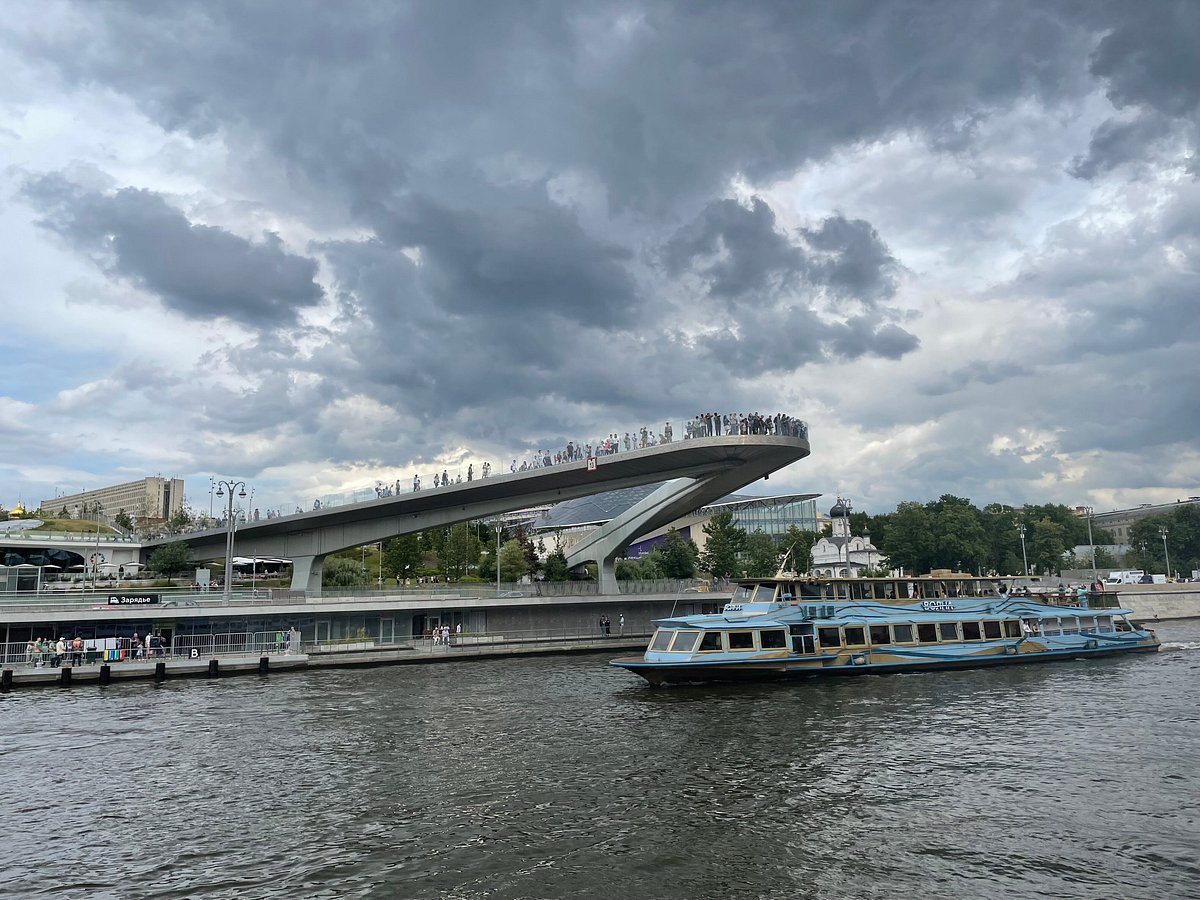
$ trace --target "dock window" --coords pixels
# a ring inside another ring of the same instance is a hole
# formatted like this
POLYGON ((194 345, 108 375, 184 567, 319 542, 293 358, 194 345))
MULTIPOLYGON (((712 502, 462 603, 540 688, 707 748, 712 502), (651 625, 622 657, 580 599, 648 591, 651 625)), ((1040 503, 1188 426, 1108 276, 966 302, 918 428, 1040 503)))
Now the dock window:
POLYGON ((889 626, 885 625, 878 625, 869 627, 870 639, 870 643, 874 645, 886 645, 891 643, 889 626))
POLYGON ((1010 638, 1021 637, 1021 630, 1020 623, 1015 620, 1006 620, 1004 623, 1005 635, 1010 638))
POLYGON ((937 626, 933 623, 917 624, 917 630, 918 640, 922 643, 932 643, 937 642, 937 626))
POLYGON ((781 629, 772 629, 770 630, 764 630, 759 633, 760 648, 764 649, 786 649, 786 644, 785 631, 781 629))
POLYGON ((894 638, 897 643, 910 643, 914 641, 913 632, 913 626, 909 624, 898 624, 893 626, 894 638))
POLYGON ((671 652, 682 652, 689 653, 693 651, 699 638, 699 631, 680 631, 677 632, 671 645, 671 652))
POLYGON ((962 628, 963 640, 967 641, 980 640, 981 638, 980 624, 977 622, 962 622, 962 628))
POLYGON ((717 631, 709 631, 704 633, 699 647, 699 652, 707 652, 722 651, 722 647, 721 632, 717 631))
POLYGON ((861 646, 866 644, 865 628, 861 627, 845 627, 844 632, 845 642, 847 646, 861 646))
POLYGON ((1001 637, 1001 624, 997 621, 987 621, 983 623, 983 631, 985 639, 997 639, 1001 637))
POLYGON ((821 646, 828 648, 835 648, 841 646, 839 629, 835 627, 822 627, 818 629, 818 635, 821 646))
POLYGON ((664 651, 668 650, 671 639, 675 632, 672 630, 659 629, 653 638, 649 649, 653 651, 664 651))
POLYGON ((939 630, 942 641, 956 641, 959 639, 957 623, 950 622, 939 623, 939 630))
POLYGON ((741 650, 754 650, 754 645, 753 632, 747 631, 730 631, 728 634, 728 642, 730 651, 741 650))

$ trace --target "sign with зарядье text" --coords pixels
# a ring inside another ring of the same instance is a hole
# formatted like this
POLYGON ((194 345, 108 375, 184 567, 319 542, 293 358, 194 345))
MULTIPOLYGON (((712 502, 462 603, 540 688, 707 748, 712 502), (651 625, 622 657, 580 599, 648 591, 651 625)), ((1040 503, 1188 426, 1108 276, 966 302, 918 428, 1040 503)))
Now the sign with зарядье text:
POLYGON ((156 593, 143 593, 141 594, 111 594, 107 596, 107 603, 110 605, 151 605, 160 603, 160 595, 156 593))

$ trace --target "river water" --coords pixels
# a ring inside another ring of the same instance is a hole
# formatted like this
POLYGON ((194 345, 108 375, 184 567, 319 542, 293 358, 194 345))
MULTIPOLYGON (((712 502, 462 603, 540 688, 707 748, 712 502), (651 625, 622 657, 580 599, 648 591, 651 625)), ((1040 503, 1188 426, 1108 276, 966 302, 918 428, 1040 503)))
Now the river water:
POLYGON ((0 893, 18 896, 157 898, 787 898, 1200 897, 1200 623, 1165 623, 1158 629, 1166 648, 1157 655, 974 671, 840 679, 806 684, 652 688, 594 655, 442 664, 54 690, 19 690, 0 699, 0 799, 5 847, 0 857, 0 893))

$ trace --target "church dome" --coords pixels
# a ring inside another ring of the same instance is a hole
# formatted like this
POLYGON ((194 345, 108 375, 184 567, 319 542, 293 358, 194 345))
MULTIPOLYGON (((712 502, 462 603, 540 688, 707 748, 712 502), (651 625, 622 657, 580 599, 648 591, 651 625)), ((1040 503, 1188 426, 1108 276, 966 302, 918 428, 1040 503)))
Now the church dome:
POLYGON ((829 514, 830 518, 846 518, 849 514, 849 508, 843 504, 840 498, 837 503, 830 509, 829 514))

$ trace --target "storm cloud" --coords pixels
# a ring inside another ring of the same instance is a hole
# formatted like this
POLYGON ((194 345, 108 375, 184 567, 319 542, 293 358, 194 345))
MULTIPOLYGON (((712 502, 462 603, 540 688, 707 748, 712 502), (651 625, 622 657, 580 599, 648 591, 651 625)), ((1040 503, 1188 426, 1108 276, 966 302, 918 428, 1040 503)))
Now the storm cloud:
MULTIPOLYGON (((493 458, 712 409, 779 409, 811 420, 815 455, 778 483, 805 490, 855 489, 866 502, 960 491, 947 478, 996 492, 984 500, 1155 501, 1185 487, 1175 480, 1146 493, 1147 471, 1178 471, 1195 436, 1174 402, 1140 400, 1196 386, 1198 240, 1195 162, 1200 104, 1200 21, 1195 3, 886 2, 796 3, 362 3, 348 10, 320 2, 61 3, 29 3, 0 26, 13 87, 0 90, 0 140, 13 163, 4 186, 17 202, 3 224, 29 258, 9 268, 22 293, 138 344, 110 366, 64 343, 81 368, 61 373, 63 397, 92 384, 162 383, 159 393, 130 391, 195 473, 223 468, 273 481, 276 490, 309 490, 441 460, 493 458), (1138 403, 1137 427, 1118 440, 1071 412, 1105 387, 1120 404, 1138 403), (185 335, 155 310, 188 318, 185 335), (137 307, 136 327, 111 313, 137 307), (1144 466, 1121 456, 1137 445, 1144 466)), ((13 321, 19 339, 43 340, 32 305, 13 321)), ((44 431, 70 426, 66 403, 47 407, 44 431)), ((113 464, 104 457, 62 465, 87 472, 113 464)), ((40 388, 12 387, 17 403, 40 388)))
POLYGON ((260 242, 254 243, 220 228, 195 224, 157 193, 128 187, 107 195, 89 191, 51 174, 28 181, 22 194, 44 214, 39 222, 94 259, 110 276, 123 278, 161 299, 165 306, 192 319, 228 318, 245 324, 268 328, 295 324, 299 310, 320 302, 324 293, 314 280, 318 268, 313 260, 288 253, 277 235, 266 233, 260 242))

